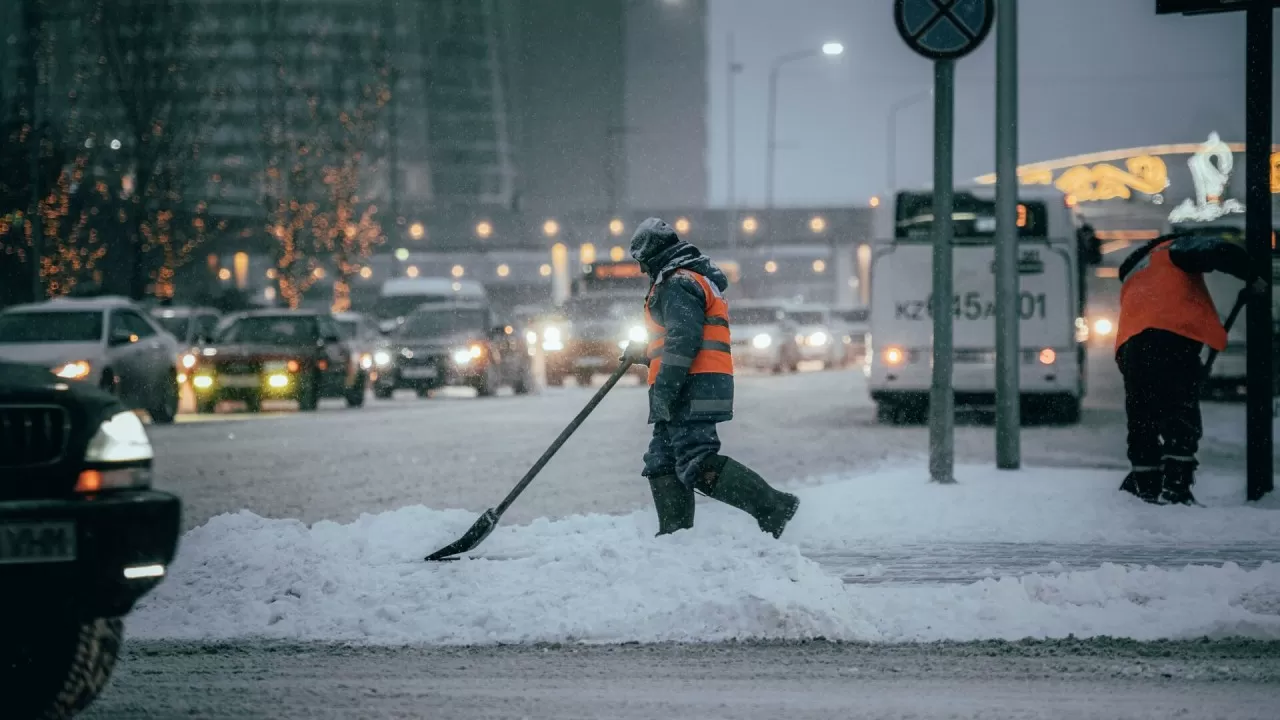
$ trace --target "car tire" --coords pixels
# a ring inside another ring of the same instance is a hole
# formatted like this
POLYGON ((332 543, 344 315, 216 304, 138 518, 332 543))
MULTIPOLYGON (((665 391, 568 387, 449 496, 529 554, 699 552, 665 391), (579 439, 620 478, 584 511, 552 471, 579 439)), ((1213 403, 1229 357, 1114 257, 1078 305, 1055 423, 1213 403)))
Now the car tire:
POLYGON ((373 389, 374 397, 379 400, 388 400, 393 398, 394 392, 394 387, 383 387, 375 385, 373 389))
POLYGON ((210 398, 198 399, 196 405, 196 410, 197 414, 214 414, 216 411, 218 400, 215 396, 210 398))
POLYGON ((532 378, 532 369, 526 365, 521 368, 519 375, 513 384, 513 392, 518 395, 526 395, 530 393, 533 385, 532 378))
POLYGON ((4 702, 7 717, 26 718, 70 718, 89 706, 107 685, 118 656, 123 638, 123 624, 120 618, 97 618, 82 622, 55 619, 47 623, 25 623, 15 636, 9 634, 0 645, 0 673, 8 690, 4 702))
POLYGON ((590 371, 577 371, 574 375, 576 384, 581 387, 589 387, 591 384, 594 377, 594 373, 590 371))
POLYGON ((430 398, 431 389, 426 387, 420 387, 415 390, 416 396, 422 399, 426 399, 430 398))
POLYGON ((564 385, 565 377, 564 375, 556 374, 547 374, 546 380, 548 385, 554 387, 561 387, 564 385))
POLYGON ((180 391, 176 377, 176 373, 171 372, 164 384, 165 386, 155 407, 147 408, 154 424, 172 424, 178 412, 180 391))
POLYGON ((250 413, 261 413, 261 397, 256 395, 252 395, 245 398, 246 411, 250 413))
POLYGON ((475 381, 473 385, 478 397, 482 398, 486 398, 494 396, 497 384, 494 381, 492 370, 487 368, 481 377, 475 381))
POLYGON ((367 383, 367 377, 362 374, 357 377, 356 384, 345 391, 344 398, 349 408, 357 408, 362 407, 365 401, 365 390, 367 383))

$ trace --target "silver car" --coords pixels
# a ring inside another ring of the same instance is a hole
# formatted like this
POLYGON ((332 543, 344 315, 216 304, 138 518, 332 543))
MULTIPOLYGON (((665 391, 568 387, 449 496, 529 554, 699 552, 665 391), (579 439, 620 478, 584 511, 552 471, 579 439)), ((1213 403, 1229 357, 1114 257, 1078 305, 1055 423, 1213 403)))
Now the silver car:
POLYGON ((179 348, 173 337, 155 324, 142 310, 125 298, 93 298, 89 299, 62 299, 10 308, 0 314, 0 359, 45 366, 63 380, 96 384, 116 395, 129 406, 147 411, 155 423, 173 422, 178 407, 177 362, 179 348))

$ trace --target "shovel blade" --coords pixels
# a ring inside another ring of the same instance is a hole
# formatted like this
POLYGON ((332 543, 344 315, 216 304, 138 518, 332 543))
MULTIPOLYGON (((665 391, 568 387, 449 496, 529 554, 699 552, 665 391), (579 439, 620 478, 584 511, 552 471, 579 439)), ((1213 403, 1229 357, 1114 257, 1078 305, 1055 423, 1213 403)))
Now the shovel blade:
POLYGON ((453 556, 472 550, 482 542, 491 533, 498 523, 499 517, 494 509, 489 509, 478 518, 462 537, 453 543, 427 556, 425 560, 431 562, 456 559, 453 556))

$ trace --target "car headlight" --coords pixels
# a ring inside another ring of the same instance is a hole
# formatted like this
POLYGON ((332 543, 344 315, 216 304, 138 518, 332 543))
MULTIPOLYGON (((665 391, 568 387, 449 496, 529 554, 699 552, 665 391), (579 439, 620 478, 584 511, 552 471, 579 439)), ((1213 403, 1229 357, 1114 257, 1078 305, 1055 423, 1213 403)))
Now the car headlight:
POLYGON ((367 352, 360 355, 359 362, 361 369, 367 370, 372 368, 373 364, 373 356, 367 352))
POLYGON ((378 350, 373 354, 372 359, 373 361, 378 367, 383 368, 391 364, 392 359, 390 353, 385 350, 378 350))
POLYGON ((478 344, 474 344, 466 348, 460 348, 454 351, 452 355, 454 363, 461 366, 469 365, 473 360, 481 359, 484 354, 484 347, 478 344))
POLYGON ((648 334, 646 328, 641 325, 635 325, 630 328, 628 332, 627 338, 629 342, 643 343, 648 340, 648 334))
POLYGON ((192 383, 195 388, 199 390, 207 390, 213 387, 214 383, 214 376, 207 374, 199 374, 192 379, 192 383))
POLYGON ((817 331, 812 333, 808 336, 807 341, 810 346, 825 346, 828 342, 829 339, 827 334, 822 331, 817 331))
POLYGON ((1114 328, 1112 321, 1107 318, 1097 318, 1093 324, 1093 332, 1097 335, 1103 337, 1110 335, 1114 328))
POLYGON ((543 342, 542 346, 544 351, 553 352, 563 350, 564 346, 563 337, 563 333, 559 327, 553 326, 549 326, 543 329, 543 342))
POLYGON ((197 362, 197 358, 194 353, 188 352, 183 355, 181 359, 181 364, 183 368, 189 370, 195 366, 197 362))
POLYGON ((153 452, 143 424, 132 411, 124 411, 114 415, 100 426, 89 442, 84 458, 87 463, 122 463, 148 461, 153 459, 153 452))
POLYGON ((50 369, 58 378, 77 380, 86 378, 91 373, 91 366, 87 361, 81 360, 80 361, 68 362, 50 369))
POLYGON ((765 349, 770 347, 773 341, 771 336, 766 333, 760 333, 753 337, 752 342, 753 347, 757 349, 765 349))

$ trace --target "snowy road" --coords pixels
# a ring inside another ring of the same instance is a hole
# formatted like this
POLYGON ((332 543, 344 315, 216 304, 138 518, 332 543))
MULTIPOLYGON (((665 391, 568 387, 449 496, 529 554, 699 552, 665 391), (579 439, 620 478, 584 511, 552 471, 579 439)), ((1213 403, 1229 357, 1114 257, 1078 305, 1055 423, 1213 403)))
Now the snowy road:
POLYGON ((622 720, 806 719, 1021 720, 1052 718, 1274 720, 1280 689, 1280 644, 1249 642, 1140 643, 1066 640, 1045 642, 878 645, 824 643, 575 647, 529 646, 486 648, 356 648, 332 645, 134 643, 110 689, 85 719, 174 718, 305 720, 360 718, 446 718, 456 720, 607 718, 622 720))
MULTIPOLYGON (((265 517, 349 522, 363 513, 383 512, 414 504, 479 511, 499 501, 591 394, 587 389, 566 388, 531 397, 449 397, 423 401, 409 396, 351 411, 331 404, 315 414, 229 415, 152 429, 157 453, 157 484, 182 495, 186 528, 198 526, 216 514, 246 509, 265 517)), ((927 430, 878 426, 860 372, 801 373, 787 377, 744 376, 739 383, 736 419, 723 427, 724 449, 768 476, 782 482, 862 471, 925 453, 927 430)), ((648 486, 638 474, 647 440, 644 390, 633 386, 616 388, 506 516, 513 523, 580 513, 628 511, 649 503, 648 486)), ((1120 379, 1105 357, 1095 358, 1084 422, 1075 428, 1027 428, 1023 434, 1024 462, 1030 466, 1075 466, 1125 469, 1120 379)), ((977 418, 956 429, 959 461, 992 462, 994 441, 992 428, 977 418)), ((1207 439, 1201 460, 1208 466, 1241 467, 1239 444, 1207 439)), ((1215 435, 1231 435, 1230 426, 1215 435)))

